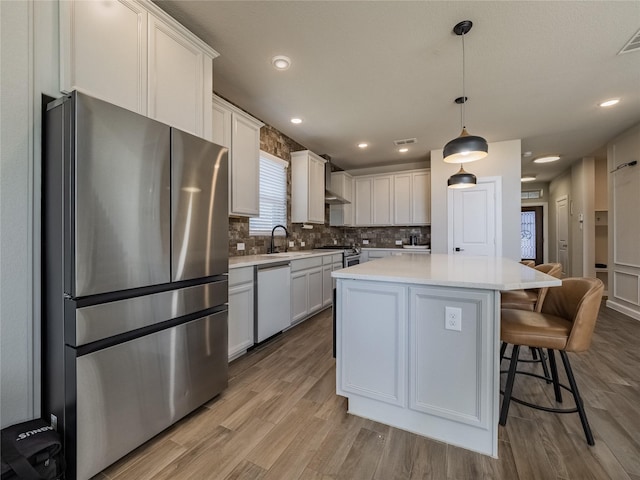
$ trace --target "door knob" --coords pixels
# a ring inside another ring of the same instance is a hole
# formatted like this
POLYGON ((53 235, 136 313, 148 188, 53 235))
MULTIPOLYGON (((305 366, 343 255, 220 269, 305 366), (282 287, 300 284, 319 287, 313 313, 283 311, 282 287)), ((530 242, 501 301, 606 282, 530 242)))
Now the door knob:
POLYGON ((455 247, 454 251, 455 250, 457 252, 463 251, 465 250, 459 247, 455 247))

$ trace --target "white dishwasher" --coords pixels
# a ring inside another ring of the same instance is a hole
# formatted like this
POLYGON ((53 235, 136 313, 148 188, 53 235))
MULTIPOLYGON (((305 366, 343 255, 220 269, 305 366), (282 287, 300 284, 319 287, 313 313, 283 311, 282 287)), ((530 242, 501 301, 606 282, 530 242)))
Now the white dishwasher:
POLYGON ((291 323, 290 306, 290 281, 291 277, 289 261, 257 266, 257 282, 255 308, 255 343, 259 343, 289 327, 291 323))

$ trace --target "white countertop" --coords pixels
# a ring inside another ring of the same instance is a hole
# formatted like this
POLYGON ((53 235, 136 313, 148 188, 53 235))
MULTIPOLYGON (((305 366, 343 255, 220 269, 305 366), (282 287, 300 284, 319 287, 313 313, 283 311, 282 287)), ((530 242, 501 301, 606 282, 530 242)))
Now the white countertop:
POLYGON ((229 269, 273 263, 306 258, 338 254, 342 254, 342 250, 324 250, 312 250, 285 252, 273 254, 251 255, 229 257, 229 269))
POLYGON ((496 290, 511 290, 562 285, 560 280, 506 258, 437 254, 425 255, 408 253, 379 259, 332 272, 332 277, 340 279, 354 279, 401 283, 496 290))

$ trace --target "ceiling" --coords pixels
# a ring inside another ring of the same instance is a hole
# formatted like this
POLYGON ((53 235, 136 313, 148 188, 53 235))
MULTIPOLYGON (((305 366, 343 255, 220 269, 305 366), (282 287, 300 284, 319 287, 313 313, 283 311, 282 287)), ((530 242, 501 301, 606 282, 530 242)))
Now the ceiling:
POLYGON ((470 134, 484 136, 489 143, 521 138, 522 146, 522 173, 536 173, 538 181, 549 181, 580 157, 605 154, 605 143, 640 121, 640 50, 617 55, 640 28, 640 1, 216 1, 164 0, 155 2, 221 54, 214 61, 214 91, 318 154, 328 154, 344 170, 428 160, 430 150, 439 149, 461 132, 461 109, 453 100, 462 95, 462 39, 451 31, 458 21, 470 19, 475 25, 465 37, 466 125, 470 134), (270 63, 274 55, 287 55, 293 62, 287 71, 276 71, 270 63), (561 161, 543 165, 531 163, 534 157, 552 153, 561 154, 561 161), (416 138, 408 153, 399 154, 393 140, 416 138), (619 105, 607 108, 598 107, 599 102, 619 97, 619 105), (289 120, 299 116, 304 122, 294 126, 289 120), (365 150, 356 147, 361 141, 370 144, 365 150))

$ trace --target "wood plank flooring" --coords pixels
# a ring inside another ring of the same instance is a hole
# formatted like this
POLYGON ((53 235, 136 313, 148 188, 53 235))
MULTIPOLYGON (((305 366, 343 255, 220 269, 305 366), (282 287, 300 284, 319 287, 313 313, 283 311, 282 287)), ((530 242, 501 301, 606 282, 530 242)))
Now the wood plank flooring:
MULTIPOLYGON (((229 388, 221 395, 94 477, 98 480, 191 479, 234 480, 300 480, 501 479, 555 479, 640 480, 640 322, 602 307, 591 348, 587 353, 570 355, 596 441, 594 448, 587 445, 577 414, 557 415, 531 409, 512 403, 506 427, 499 428, 499 459, 494 459, 347 414, 346 399, 335 395, 335 363, 332 357, 331 308, 231 363, 229 388)), ((515 380, 514 396, 552 403, 553 391, 544 382, 522 375, 515 380)))

